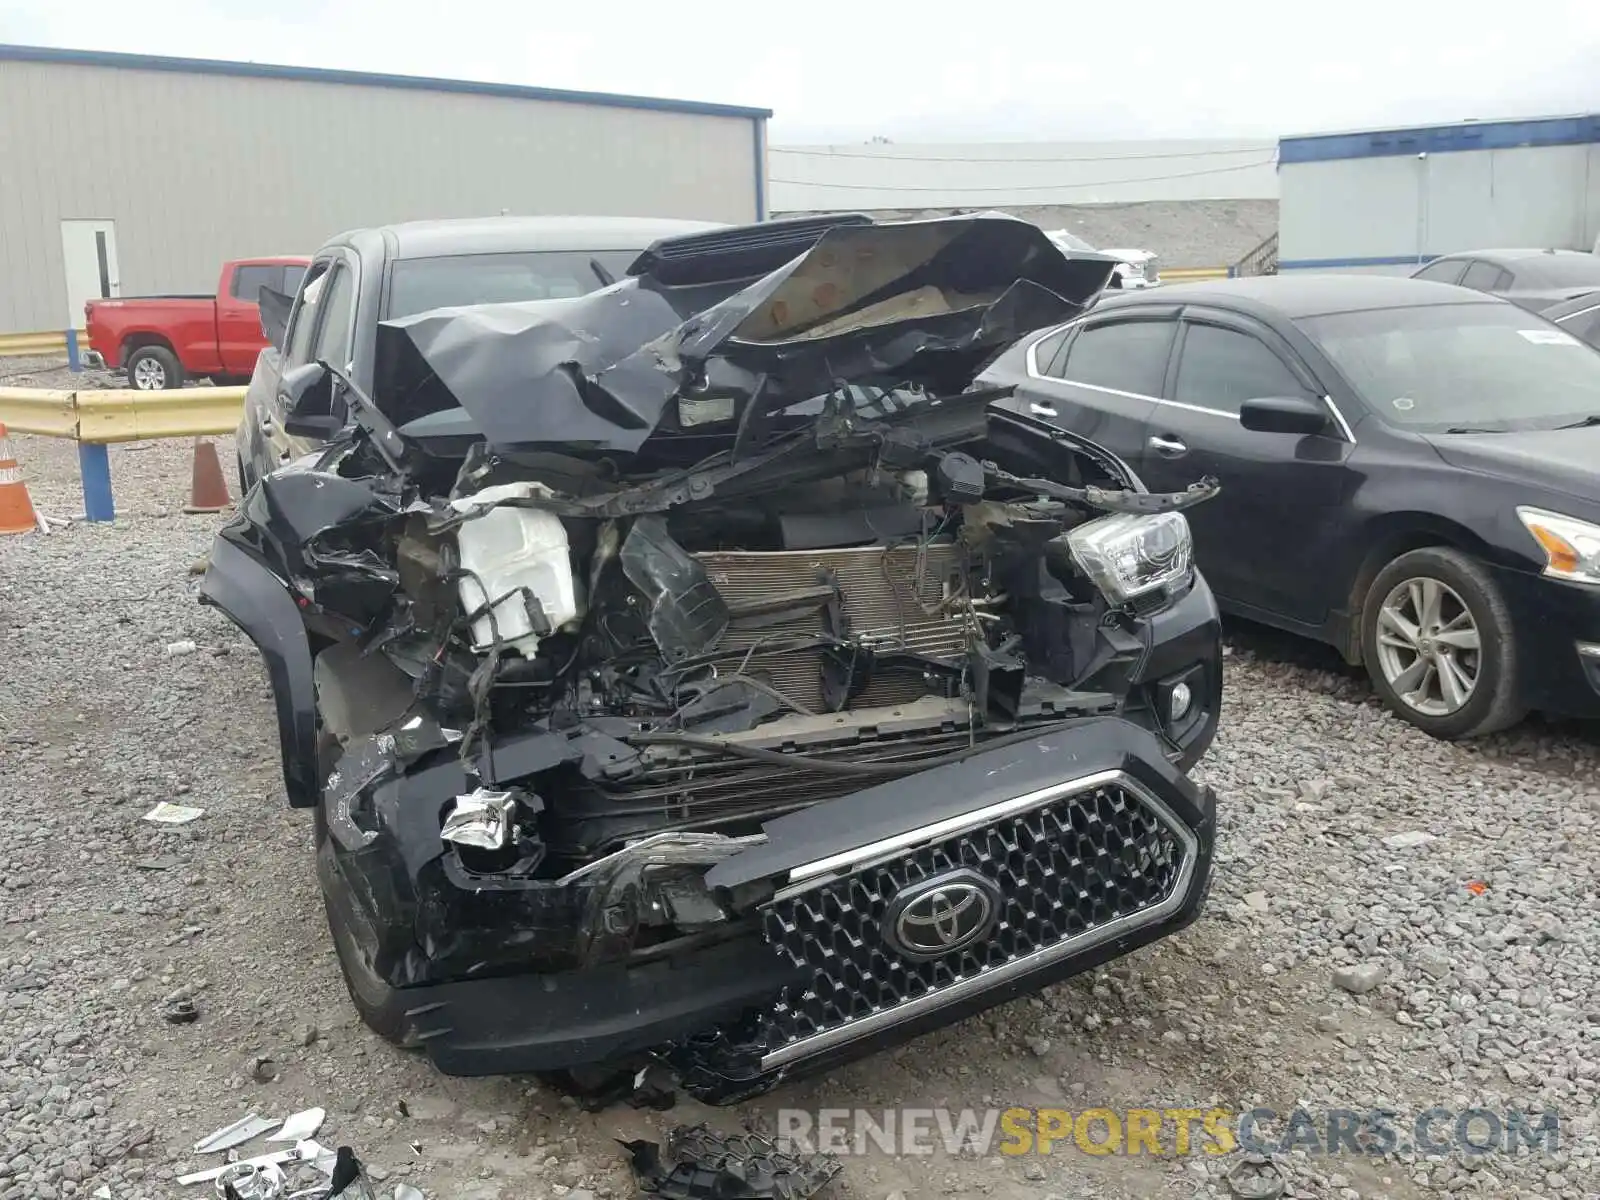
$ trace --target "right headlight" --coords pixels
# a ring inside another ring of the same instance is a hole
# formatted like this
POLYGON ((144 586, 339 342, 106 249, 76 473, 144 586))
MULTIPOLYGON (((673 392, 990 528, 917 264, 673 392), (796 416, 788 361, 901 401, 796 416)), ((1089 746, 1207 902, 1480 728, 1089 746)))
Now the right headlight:
POLYGON ((1518 517, 1540 546, 1546 557, 1545 576, 1590 585, 1600 585, 1600 526, 1568 516, 1528 506, 1519 506, 1516 510, 1518 517))
POLYGON ((1089 521, 1067 532, 1067 544, 1076 563, 1111 602, 1119 604, 1162 588, 1170 588, 1186 580, 1193 571, 1192 541, 1188 524, 1181 512, 1153 514, 1116 514, 1089 521))

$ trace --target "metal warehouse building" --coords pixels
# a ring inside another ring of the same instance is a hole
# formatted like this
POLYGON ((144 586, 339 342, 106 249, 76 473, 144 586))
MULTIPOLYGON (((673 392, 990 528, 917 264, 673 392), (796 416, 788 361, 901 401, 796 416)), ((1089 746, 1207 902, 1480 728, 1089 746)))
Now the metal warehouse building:
POLYGON ((1600 114, 1519 121, 1469 122, 1454 125, 1283 138, 1279 143, 1279 269, 1329 269, 1401 273, 1444 253, 1496 247, 1592 249, 1600 232, 1600 114))
POLYGON ((9 170, 0 191, 0 335, 81 327, 84 301, 103 296, 210 291, 226 258, 311 253, 331 235, 350 228, 414 219, 511 213, 649 216, 744 222, 766 217, 766 110, 693 102, 327 70, 0 45, 0 160, 9 170))

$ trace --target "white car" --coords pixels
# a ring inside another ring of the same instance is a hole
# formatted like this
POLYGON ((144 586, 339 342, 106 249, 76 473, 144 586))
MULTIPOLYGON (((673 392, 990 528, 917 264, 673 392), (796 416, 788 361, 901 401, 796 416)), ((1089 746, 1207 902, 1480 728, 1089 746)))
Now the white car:
POLYGON ((1125 248, 1097 248, 1067 230, 1045 231, 1062 249, 1072 251, 1089 251, 1109 255, 1119 259, 1111 286, 1129 289, 1139 289, 1157 286, 1160 282, 1156 265, 1157 255, 1150 250, 1125 248))

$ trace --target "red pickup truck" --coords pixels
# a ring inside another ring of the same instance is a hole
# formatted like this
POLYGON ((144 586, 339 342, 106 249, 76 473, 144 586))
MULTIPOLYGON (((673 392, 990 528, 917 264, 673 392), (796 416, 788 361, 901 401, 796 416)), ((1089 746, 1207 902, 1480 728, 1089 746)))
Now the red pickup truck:
POLYGON ((292 296, 298 291, 300 279, 310 260, 305 257, 274 257, 230 261, 223 265, 216 295, 173 295, 93 300, 84 305, 90 351, 110 368, 126 370, 131 386, 139 390, 157 390, 181 387, 189 379, 209 378, 218 383, 248 383, 258 355, 267 343, 261 328, 258 297, 263 287, 292 296))

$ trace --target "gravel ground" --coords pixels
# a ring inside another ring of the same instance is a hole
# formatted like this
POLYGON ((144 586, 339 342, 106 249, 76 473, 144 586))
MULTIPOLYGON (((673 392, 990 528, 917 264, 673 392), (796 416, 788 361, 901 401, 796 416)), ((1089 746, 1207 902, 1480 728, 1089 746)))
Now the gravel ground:
MULTIPOLYGON (((530 1079, 450 1080, 364 1031, 346 1000, 323 924, 305 818, 284 808, 266 680, 252 649, 216 612, 197 606, 192 572, 222 518, 177 515, 188 486, 188 446, 174 441, 112 448, 120 521, 0 539, 0 791, 8 818, 0 874, 0 1200, 88 1196, 105 1184, 117 1200, 209 1194, 172 1181, 198 1164, 189 1144, 249 1110, 277 1116, 316 1104, 329 1110, 323 1142, 352 1144, 389 1186, 405 1179, 434 1200, 634 1195, 614 1142, 703 1118, 733 1129, 745 1117, 775 1122, 779 1107, 979 1106, 1393 1108, 1408 1118, 1430 1107, 1557 1110, 1563 1121, 1559 1154, 1283 1158, 1291 1197, 1596 1197, 1600 1191, 1595 1115, 1600 1089, 1599 737, 1593 727, 1538 724, 1466 746, 1438 744, 1382 712, 1363 683, 1316 650, 1260 632, 1234 634, 1223 731, 1202 772, 1222 797, 1219 877, 1206 915, 1186 933, 1095 973, 739 1110, 708 1110, 683 1100, 668 1114, 621 1108, 591 1116, 530 1079), (204 808, 194 824, 163 830, 140 819, 162 799, 204 808), (163 1004, 188 995, 200 1008, 194 1024, 167 1024, 163 1004), (1416 832, 1433 838, 1408 847, 1384 840, 1416 832)), ((837 1189, 847 1197, 989 1196, 1009 1200, 1226 1197, 1238 1156, 1097 1156, 1061 1149, 1047 1157, 849 1157, 837 1189)), ((70 445, 14 437, 36 504, 58 516, 81 508, 70 445)))
POLYGON ((104 370, 85 370, 75 373, 71 371, 64 357, 0 357, 0 387, 32 387, 62 389, 119 388, 128 386, 125 375, 104 370))

